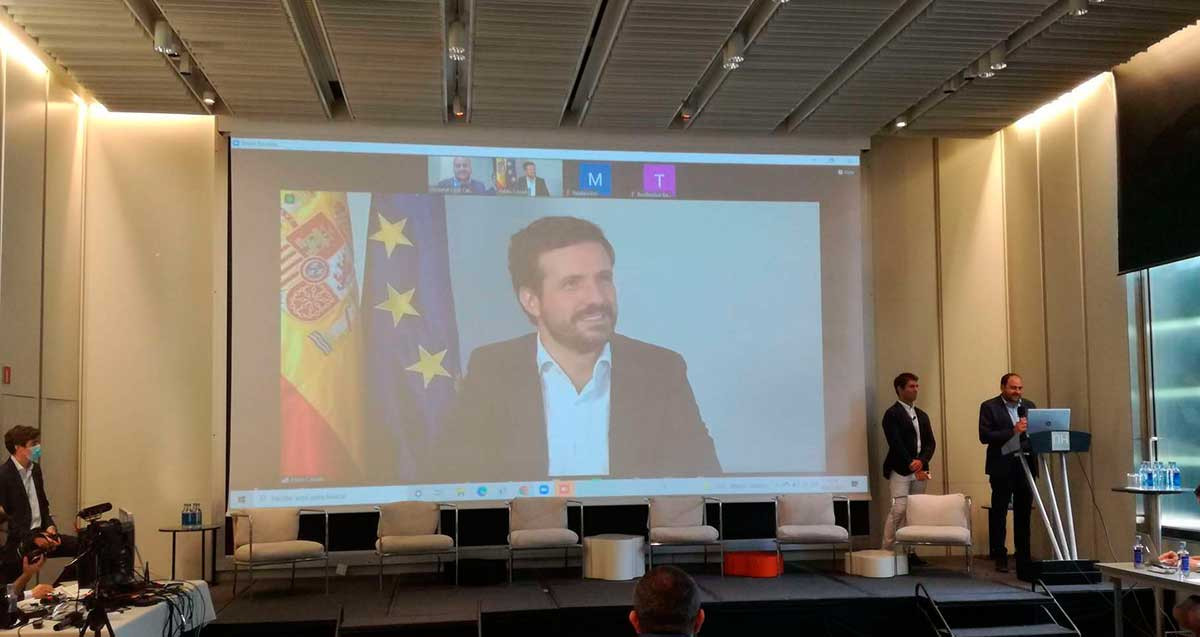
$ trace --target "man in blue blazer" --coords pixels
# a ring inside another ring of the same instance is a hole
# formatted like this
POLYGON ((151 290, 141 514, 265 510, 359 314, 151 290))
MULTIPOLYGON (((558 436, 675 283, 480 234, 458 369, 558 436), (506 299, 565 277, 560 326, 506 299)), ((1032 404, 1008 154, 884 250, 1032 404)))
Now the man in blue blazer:
POLYGON ((987 448, 985 471, 988 476, 992 491, 989 515, 989 534, 990 556, 995 562, 997 572, 1008 572, 1006 541, 1007 513, 1011 501, 1013 512, 1013 529, 1016 559, 1019 565, 1030 559, 1030 526, 1033 495, 1021 464, 1025 461, 1033 476, 1037 477, 1036 457, 1014 453, 1006 457, 1001 448, 1015 436, 1020 436, 1022 453, 1030 453, 1030 445, 1027 434, 1027 410, 1036 408, 1034 402, 1023 397, 1023 381, 1017 373, 1006 373, 1000 378, 1001 394, 981 403, 979 419, 979 439, 987 448))

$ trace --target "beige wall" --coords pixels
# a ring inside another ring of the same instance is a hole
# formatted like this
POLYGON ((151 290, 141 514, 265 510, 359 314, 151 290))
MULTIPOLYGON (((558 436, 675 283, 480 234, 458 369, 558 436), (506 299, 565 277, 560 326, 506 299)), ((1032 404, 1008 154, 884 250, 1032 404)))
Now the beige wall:
MULTIPOLYGON (((987 553, 986 517, 981 510, 991 494, 983 470, 984 449, 977 437, 978 403, 997 394, 999 375, 1010 369, 1023 374, 1027 395, 1042 406, 1071 407, 1073 428, 1094 433, 1093 452, 1069 460, 1080 556, 1112 559, 1091 502, 1090 478, 1111 538, 1129 538, 1133 529, 1133 500, 1107 490, 1132 464, 1130 395, 1125 283, 1116 273, 1116 155, 1115 100, 1111 77, 1106 75, 1075 91, 1073 97, 984 139, 876 139, 869 157, 868 176, 872 202, 876 375, 873 406, 876 418, 893 399, 888 378, 902 370, 922 375, 921 406, 931 414, 938 437, 942 478, 934 486, 974 496, 976 553, 987 553), (888 264, 902 265, 906 279, 887 278, 888 264)), ((1044 529, 1034 516, 1034 551, 1049 558, 1044 529)), ((881 435, 873 431, 873 453, 878 456, 881 435)))
MULTIPOLYGON (((159 526, 178 523, 182 502, 205 502, 213 477, 210 463, 212 392, 213 274, 212 241, 214 177, 214 131, 211 117, 94 115, 89 121, 86 165, 82 380, 83 391, 81 484, 84 502, 107 501, 132 510, 139 522, 138 546, 156 577, 169 575, 170 537, 153 531, 159 526)), ((179 557, 182 576, 199 575, 198 551, 184 549, 179 557)), ((213 509, 205 507, 209 520, 213 509)))

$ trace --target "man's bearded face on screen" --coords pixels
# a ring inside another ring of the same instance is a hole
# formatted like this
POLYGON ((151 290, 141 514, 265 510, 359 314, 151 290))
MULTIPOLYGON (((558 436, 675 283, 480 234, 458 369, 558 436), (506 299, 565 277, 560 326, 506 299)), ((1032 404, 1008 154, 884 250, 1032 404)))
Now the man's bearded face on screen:
POLYGON ((527 310, 535 318, 540 330, 547 332, 554 340, 571 349, 582 353, 598 351, 610 339, 614 331, 617 317, 617 301, 611 259, 602 245, 596 242, 588 241, 548 251, 539 256, 539 267, 543 276, 539 293, 529 298, 527 310))
POLYGON ((466 182, 470 181, 472 174, 472 167, 469 159, 465 157, 455 157, 453 161, 453 166, 455 178, 460 182, 466 182))

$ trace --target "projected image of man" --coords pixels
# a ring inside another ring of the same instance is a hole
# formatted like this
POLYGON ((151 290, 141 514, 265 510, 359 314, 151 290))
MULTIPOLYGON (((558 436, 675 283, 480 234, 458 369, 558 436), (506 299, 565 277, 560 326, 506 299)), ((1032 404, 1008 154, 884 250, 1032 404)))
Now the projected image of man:
POLYGON ((457 423, 458 442, 486 452, 479 480, 522 480, 558 476, 691 477, 720 474, 720 464, 689 383, 683 358, 676 352, 618 334, 615 330, 618 316, 617 289, 614 276, 615 250, 598 226, 574 217, 548 217, 537 220, 511 237, 508 259, 513 288, 523 312, 537 329, 534 333, 479 348, 472 353, 461 389, 457 423))
POLYGON ((531 161, 525 161, 523 165, 524 176, 516 180, 515 191, 525 194, 531 197, 549 197, 549 191, 545 181, 542 177, 537 176, 536 164, 531 161))
POLYGON ((472 165, 469 157, 456 156, 452 161, 454 176, 439 181, 436 187, 439 191, 457 194, 491 194, 490 190, 481 182, 472 178, 472 165))

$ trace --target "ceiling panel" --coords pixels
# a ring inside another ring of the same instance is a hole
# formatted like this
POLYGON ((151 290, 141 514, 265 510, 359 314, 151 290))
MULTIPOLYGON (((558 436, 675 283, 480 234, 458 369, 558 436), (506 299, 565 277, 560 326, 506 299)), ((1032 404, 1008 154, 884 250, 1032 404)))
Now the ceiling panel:
POLYGON ((1124 62, 1153 43, 1197 21, 1200 1, 1167 1, 1109 0, 1101 5, 1093 5, 1088 14, 1078 17, 1069 17, 1054 25, 1041 36, 1009 55, 1007 68, 986 80, 975 80, 914 121, 909 128, 913 132, 949 132, 955 134, 987 134, 1004 127, 1097 74, 1124 62))
POLYGON ((578 68, 600 0, 475 0, 473 19, 473 50, 471 102, 471 123, 486 125, 544 127, 558 125, 578 72, 578 68))
POLYGON ((669 0, 632 0, 583 122, 588 127, 664 128, 669 125, 681 101, 687 96, 734 28, 748 3, 736 0, 692 0, 686 3, 669 0))
POLYGON ((691 128, 771 132, 789 111, 822 82, 847 56, 902 4, 903 0, 866 0, 852 3, 841 0, 824 1, 792 2, 781 6, 767 28, 747 50, 745 63, 738 70, 728 74, 721 87, 691 124, 691 128))
POLYGON ((869 135, 877 131, 917 101, 927 95, 1026 23, 1040 16, 1056 0, 994 0, 987 2, 976 0, 937 0, 884 48, 799 126, 797 133, 869 135))
POLYGON ((0 4, 29 35, 82 85, 110 110, 132 112, 203 113, 203 109, 164 57, 154 51, 152 40, 122 2, 114 0, 3 0, 0 4))
POLYGON ((289 20, 279 0, 157 0, 163 14, 174 28, 225 103, 236 115, 325 118, 326 114, 304 61, 289 20))
POLYGON ((443 33, 442 3, 438 0, 315 0, 328 32, 347 102, 356 119, 375 120, 397 120, 430 124, 441 124, 446 110, 443 89, 445 47, 443 33))

